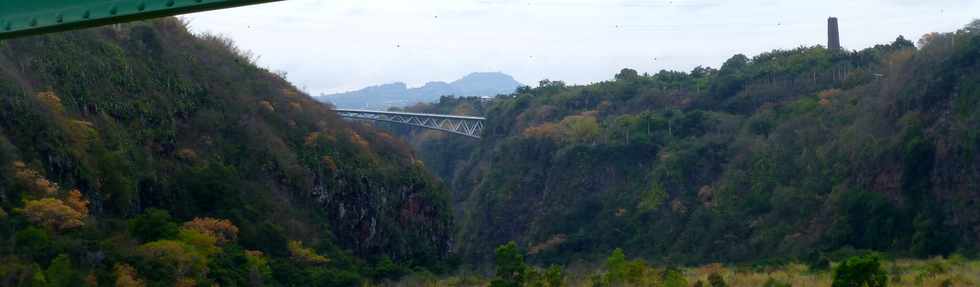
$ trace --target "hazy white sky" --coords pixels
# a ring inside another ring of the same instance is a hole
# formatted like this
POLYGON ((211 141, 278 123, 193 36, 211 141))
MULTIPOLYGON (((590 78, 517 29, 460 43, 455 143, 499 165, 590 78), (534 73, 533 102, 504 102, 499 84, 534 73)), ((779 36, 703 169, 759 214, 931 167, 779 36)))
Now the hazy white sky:
POLYGON ((894 40, 899 34, 913 40, 930 31, 954 31, 980 15, 980 0, 820 0, 814 1, 732 0, 315 0, 291 0, 275 3, 195 14, 186 16, 195 32, 211 32, 231 37, 241 48, 257 55, 262 66, 287 72, 289 80, 313 95, 358 89, 365 86, 400 81, 413 86, 436 80, 451 81, 471 72, 499 71, 513 75, 518 81, 533 85, 545 78, 579 84, 607 80, 625 66, 653 74, 662 69, 687 71, 698 65, 717 67, 726 59, 737 53, 752 55, 773 49, 826 44, 826 18, 833 15, 840 19, 842 45, 849 49, 859 49, 894 40))

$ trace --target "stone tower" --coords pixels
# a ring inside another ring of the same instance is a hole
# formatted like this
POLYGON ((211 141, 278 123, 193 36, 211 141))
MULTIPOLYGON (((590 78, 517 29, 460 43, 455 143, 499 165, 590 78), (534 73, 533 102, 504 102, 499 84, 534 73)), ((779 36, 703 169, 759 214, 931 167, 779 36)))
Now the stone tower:
POLYGON ((839 36, 839 32, 838 19, 835 17, 830 17, 828 20, 828 49, 833 50, 841 50, 840 40, 839 36))

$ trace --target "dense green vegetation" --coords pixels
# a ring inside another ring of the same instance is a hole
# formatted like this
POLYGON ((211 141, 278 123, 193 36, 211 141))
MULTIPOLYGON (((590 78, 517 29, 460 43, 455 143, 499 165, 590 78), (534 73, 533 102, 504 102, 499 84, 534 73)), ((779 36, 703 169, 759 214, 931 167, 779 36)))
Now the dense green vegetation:
POLYGON ((448 254, 451 220, 447 190, 423 169, 406 145, 368 127, 346 123, 275 74, 257 67, 225 39, 208 35, 192 36, 178 19, 169 19, 0 42, 0 286, 350 286, 364 281, 394 278, 417 269, 440 270, 448 254))
POLYGON ((410 107, 409 111, 487 115, 489 122, 482 142, 421 131, 392 128, 416 146, 427 167, 451 184, 458 224, 457 251, 471 262, 490 262, 494 248, 511 240, 528 252, 527 261, 543 264, 568 264, 578 260, 596 261, 618 248, 654 263, 673 265, 712 262, 748 262, 798 260, 829 268, 825 254, 851 250, 875 250, 898 256, 923 257, 955 253, 974 255, 980 247, 980 192, 980 85, 980 21, 956 32, 926 35, 917 44, 900 37, 893 42, 858 51, 831 51, 819 46, 774 51, 751 57, 736 54, 718 69, 699 67, 690 72, 662 71, 651 75, 625 69, 611 81, 583 86, 568 86, 561 82, 544 80, 536 88, 526 87, 488 103, 472 98, 444 97, 440 103, 410 107))

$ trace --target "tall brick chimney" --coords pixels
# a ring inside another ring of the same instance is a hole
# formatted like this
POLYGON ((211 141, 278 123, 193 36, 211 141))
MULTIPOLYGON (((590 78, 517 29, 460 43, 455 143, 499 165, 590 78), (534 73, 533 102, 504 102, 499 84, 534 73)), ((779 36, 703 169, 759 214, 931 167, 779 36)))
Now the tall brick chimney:
POLYGON ((839 36, 839 32, 838 19, 835 17, 830 17, 828 20, 828 49, 833 50, 841 50, 840 40, 839 36))

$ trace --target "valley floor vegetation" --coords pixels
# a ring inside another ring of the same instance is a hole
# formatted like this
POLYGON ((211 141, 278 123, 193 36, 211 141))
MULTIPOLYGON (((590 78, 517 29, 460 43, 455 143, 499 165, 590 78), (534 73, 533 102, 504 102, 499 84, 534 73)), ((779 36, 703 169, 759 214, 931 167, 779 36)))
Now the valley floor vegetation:
POLYGON ((888 258, 882 254, 854 250, 818 256, 811 262, 785 262, 751 265, 725 265, 718 263, 683 267, 651 265, 641 259, 628 259, 621 249, 617 249, 603 262, 573 264, 566 267, 552 266, 545 268, 531 266, 524 263, 523 256, 512 243, 496 249, 496 275, 458 274, 451 276, 437 276, 427 273, 408 276, 400 281, 380 284, 374 286, 465 286, 516 287, 520 286, 551 287, 565 286, 574 287, 625 286, 704 287, 806 287, 828 286, 839 287, 860 286, 865 287, 980 286, 980 261, 968 259, 960 255, 922 259, 902 259, 888 258))

